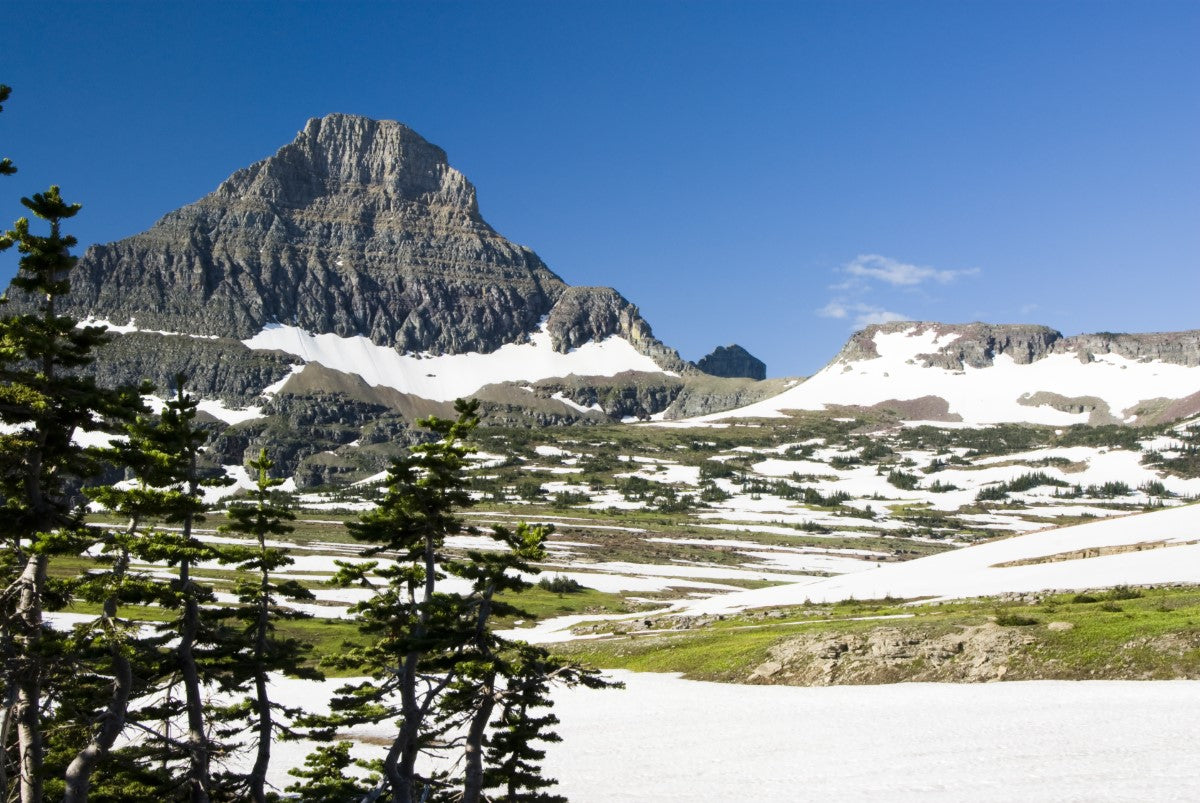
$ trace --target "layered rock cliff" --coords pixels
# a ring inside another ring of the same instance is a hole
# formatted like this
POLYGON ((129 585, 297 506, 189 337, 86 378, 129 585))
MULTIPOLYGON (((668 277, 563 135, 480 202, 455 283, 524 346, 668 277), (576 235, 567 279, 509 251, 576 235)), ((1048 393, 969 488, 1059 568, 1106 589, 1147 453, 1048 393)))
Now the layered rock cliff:
POLYGON ((481 218, 473 185, 447 162, 446 153, 400 123, 336 114, 309 121, 294 141, 270 157, 233 174, 209 195, 162 218, 147 232, 113 243, 88 248, 72 277, 72 290, 63 312, 141 328, 245 340, 272 323, 290 324, 312 332, 367 337, 375 343, 409 353, 451 354, 494 351, 502 345, 522 341, 548 318, 556 349, 566 351, 582 343, 620 334, 669 371, 685 368, 677 354, 656 340, 635 307, 610 288, 570 288, 529 249, 507 241, 481 218))

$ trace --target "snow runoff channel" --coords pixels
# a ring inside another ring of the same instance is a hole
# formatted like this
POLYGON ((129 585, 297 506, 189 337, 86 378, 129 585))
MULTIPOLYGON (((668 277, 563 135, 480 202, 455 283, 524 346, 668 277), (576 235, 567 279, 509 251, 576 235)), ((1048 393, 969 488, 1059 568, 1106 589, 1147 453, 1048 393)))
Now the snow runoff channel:
POLYGON ((377 345, 363 335, 347 338, 332 334, 314 334, 294 326, 271 324, 242 344, 254 350, 279 350, 342 372, 357 375, 370 385, 386 387, 435 401, 448 401, 467 396, 490 384, 514 381, 530 382, 569 375, 612 376, 625 371, 667 373, 650 358, 640 353, 625 339, 615 336, 587 343, 566 353, 554 351, 547 325, 544 321, 527 343, 504 345, 489 354, 475 352, 440 356, 402 354, 391 348, 377 345))
POLYGON ((952 370, 924 365, 920 355, 935 353, 960 337, 955 333, 940 335, 934 330, 913 327, 900 332, 877 331, 873 338, 879 357, 855 362, 833 362, 806 381, 778 395, 746 407, 694 419, 700 423, 738 417, 784 417, 784 410, 823 410, 829 405, 869 406, 886 401, 900 401, 932 396, 947 400, 950 414, 959 414, 965 423, 973 425, 1008 422, 1023 422, 1059 426, 1088 422, 1090 414, 1065 412, 1044 404, 1021 403, 1041 391, 1072 398, 1095 397, 1107 403, 1113 415, 1120 416, 1143 401, 1159 398, 1182 399, 1200 391, 1200 368, 1155 361, 1141 362, 1110 354, 1096 355, 1093 361, 1085 364, 1074 354, 1052 354, 1028 364, 1017 364, 1007 355, 998 355, 990 367, 952 370))

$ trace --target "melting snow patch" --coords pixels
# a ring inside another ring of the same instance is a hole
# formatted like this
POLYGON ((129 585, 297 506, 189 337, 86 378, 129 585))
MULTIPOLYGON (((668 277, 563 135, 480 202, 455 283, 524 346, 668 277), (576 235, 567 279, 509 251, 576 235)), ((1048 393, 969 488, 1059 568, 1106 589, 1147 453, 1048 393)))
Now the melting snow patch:
POLYGON ((447 401, 468 396, 488 384, 522 381, 531 382, 547 378, 573 375, 612 376, 625 371, 665 373, 651 358, 641 354, 627 340, 614 336, 599 342, 589 342, 565 354, 554 350, 547 327, 545 323, 525 343, 504 345, 494 352, 433 356, 401 354, 390 348, 377 345, 364 336, 346 338, 333 334, 314 334, 297 327, 270 323, 257 335, 242 342, 254 350, 280 350, 340 371, 361 376, 369 385, 388 387, 435 401, 447 401))

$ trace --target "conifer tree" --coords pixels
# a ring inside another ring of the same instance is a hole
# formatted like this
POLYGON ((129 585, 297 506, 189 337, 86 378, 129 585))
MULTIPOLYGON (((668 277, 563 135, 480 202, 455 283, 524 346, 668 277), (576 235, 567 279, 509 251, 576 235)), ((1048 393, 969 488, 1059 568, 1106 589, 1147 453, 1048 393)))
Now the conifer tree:
POLYGON ((279 637, 275 624, 280 619, 308 618, 306 614, 277 604, 279 599, 308 600, 315 598, 308 589, 295 580, 278 581, 271 573, 294 562, 285 550, 269 544, 269 539, 290 534, 294 529, 289 523, 295 515, 273 497, 273 490, 284 481, 269 476, 273 464, 264 450, 248 466, 256 472, 256 482, 251 502, 229 506, 228 514, 229 523, 218 528, 222 532, 250 535, 257 541, 256 546, 237 549, 227 547, 224 559, 236 562, 239 570, 249 576, 236 588, 242 607, 229 609, 228 615, 243 622, 240 638, 225 645, 230 671, 222 679, 222 684, 235 689, 247 682, 253 682, 253 692, 243 704, 234 707, 233 713, 249 720, 254 731, 255 759, 252 770, 246 779, 234 779, 228 790, 241 796, 246 794, 257 803, 266 802, 266 777, 270 761, 272 742, 286 724, 275 720, 275 712, 281 712, 290 720, 301 713, 271 700, 269 692, 269 672, 283 672, 295 676, 316 679, 322 676, 302 663, 312 647, 295 639, 279 637))
POLYGON ((91 362, 91 351, 106 340, 102 327, 78 327, 75 319, 57 314, 56 301, 70 289, 68 275, 77 260, 69 253, 77 240, 61 231, 62 222, 76 215, 80 206, 64 202, 57 186, 20 200, 32 215, 50 225, 48 235, 35 234, 28 218, 20 218, 0 240, 0 251, 15 246, 21 255, 13 287, 38 299, 36 312, 0 317, 0 422, 6 426, 0 437, 0 497, 3 501, 0 534, 11 550, 10 574, 0 597, 0 644, 5 650, 5 681, 10 700, 0 732, 7 740, 10 716, 16 732, 18 754, 16 764, 21 801, 41 801, 45 747, 41 723, 49 646, 57 637, 46 629, 43 620, 48 588, 47 566, 52 554, 77 552, 86 547, 91 536, 83 523, 76 490, 80 481, 98 472, 97 457, 74 440, 78 432, 114 432, 114 421, 127 418, 141 405, 133 390, 101 390, 93 379, 73 371, 91 362))
POLYGON ((145 447, 160 456, 147 476, 150 486, 165 491, 162 519, 178 528, 153 530, 137 542, 137 555, 150 562, 161 562, 176 568, 176 576, 163 598, 166 606, 179 612, 176 618, 159 626, 159 636, 150 644, 164 650, 171 641, 179 640, 174 649, 166 652, 161 673, 166 679, 161 690, 166 700, 143 710, 139 717, 163 722, 161 738, 162 760, 166 764, 178 758, 181 746, 187 766, 182 778, 186 797, 194 803, 208 803, 212 798, 212 757, 220 746, 211 739, 203 687, 209 668, 202 660, 206 645, 219 644, 220 638, 207 630, 201 606, 214 599, 212 589, 192 578, 194 566, 205 561, 220 561, 224 555, 219 547, 196 538, 193 527, 204 520, 199 455, 207 434, 196 425, 197 401, 184 390, 184 378, 177 375, 174 395, 166 404, 158 420, 144 432, 145 447), (170 736, 171 721, 181 712, 187 728, 182 740, 170 736), (173 697, 176 684, 183 686, 182 712, 173 697))
MULTIPOLYGON (((468 550, 464 559, 450 559, 444 550, 448 536, 479 531, 464 526, 456 511, 473 504, 467 489, 466 458, 471 450, 463 441, 479 423, 477 402, 456 401, 457 421, 432 418, 419 422, 439 436, 437 441, 414 446, 410 454, 393 462, 381 504, 349 527, 354 537, 370 544, 362 553, 369 557, 385 551, 398 557, 395 566, 383 567, 377 562, 353 565, 342 563, 336 581, 342 584, 370 584, 373 576, 384 580, 373 597, 355 607, 362 631, 372 639, 367 646, 347 651, 340 665, 367 670, 373 681, 344 687, 332 703, 332 716, 312 719, 322 726, 315 735, 329 737, 337 727, 398 720, 398 730, 382 763, 382 780, 361 797, 365 802, 386 795, 396 803, 449 800, 478 803, 489 786, 534 791, 542 787, 519 773, 532 774, 536 755, 525 751, 514 764, 507 757, 512 749, 490 745, 486 735, 497 711, 514 721, 527 717, 531 706, 549 702, 544 690, 557 680, 604 687, 596 673, 556 660, 523 644, 498 637, 490 628, 491 617, 516 612, 496 595, 528 587, 520 573, 537 573, 531 562, 544 559, 545 528, 520 525, 513 531, 498 526, 489 534, 497 543, 498 550, 468 550), (420 753, 457 752, 456 771, 423 774, 416 765, 420 753), (438 586, 449 574, 470 582, 470 593, 450 593, 438 586), (513 765, 489 770, 488 757, 513 765)), ((337 755, 313 756, 313 773, 336 766, 337 755)), ((544 733, 543 725, 525 722, 521 733, 544 733)))

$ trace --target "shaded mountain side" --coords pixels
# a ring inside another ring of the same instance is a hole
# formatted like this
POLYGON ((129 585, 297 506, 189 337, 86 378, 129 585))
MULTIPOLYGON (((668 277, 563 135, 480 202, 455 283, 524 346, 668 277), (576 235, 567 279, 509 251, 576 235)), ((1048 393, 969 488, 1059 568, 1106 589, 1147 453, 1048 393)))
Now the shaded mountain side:
POLYGON ((111 342, 96 350, 96 359, 88 369, 103 386, 134 385, 147 380, 156 386, 156 393, 162 397, 174 386, 175 376, 182 373, 186 377, 188 390, 204 398, 217 398, 235 407, 244 407, 258 402, 263 389, 287 377, 302 360, 281 352, 253 351, 238 341, 226 338, 206 339, 185 336, 135 332, 126 334, 113 334, 111 342))
POLYGON ((804 380, 795 378, 774 378, 760 381, 746 378, 729 378, 701 375, 687 377, 683 387, 663 416, 667 421, 706 415, 736 409, 776 396, 804 380))
POLYGON ((697 362, 697 367, 703 372, 713 376, 732 378, 748 378, 762 381, 766 376, 766 365, 739 345, 733 344, 728 346, 720 346, 697 362))

